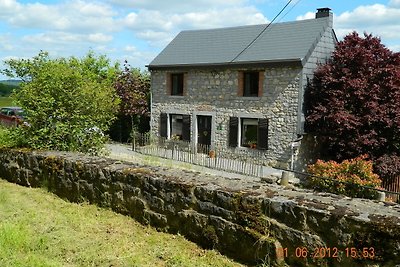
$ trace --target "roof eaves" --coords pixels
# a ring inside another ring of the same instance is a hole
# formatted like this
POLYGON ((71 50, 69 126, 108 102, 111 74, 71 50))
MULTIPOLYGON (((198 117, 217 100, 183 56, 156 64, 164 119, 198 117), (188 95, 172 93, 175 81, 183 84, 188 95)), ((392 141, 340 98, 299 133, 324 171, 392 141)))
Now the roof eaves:
POLYGON ((176 64, 154 65, 146 65, 146 67, 150 70, 162 69, 177 68, 189 68, 194 67, 192 68, 203 67, 222 67, 237 66, 250 65, 273 64, 298 63, 302 64, 301 63, 303 59, 299 58, 294 58, 290 59, 278 59, 270 60, 248 61, 238 61, 232 62, 210 63, 196 63, 180 64, 176 64))

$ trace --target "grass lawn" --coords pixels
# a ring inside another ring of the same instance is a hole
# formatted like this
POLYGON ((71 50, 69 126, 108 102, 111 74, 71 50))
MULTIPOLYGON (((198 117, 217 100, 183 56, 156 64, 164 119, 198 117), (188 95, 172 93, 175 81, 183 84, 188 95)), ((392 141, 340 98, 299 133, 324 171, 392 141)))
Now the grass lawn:
POLYGON ((117 214, 111 211, 99 208, 93 205, 69 203, 42 189, 27 188, 12 184, 0 179, 0 266, 42 267, 49 266, 168 266, 242 266, 213 251, 204 250, 180 236, 160 233, 149 227, 143 226, 128 217, 117 214))
POLYGON ((12 101, 10 97, 0 97, 0 107, 13 106, 12 101))

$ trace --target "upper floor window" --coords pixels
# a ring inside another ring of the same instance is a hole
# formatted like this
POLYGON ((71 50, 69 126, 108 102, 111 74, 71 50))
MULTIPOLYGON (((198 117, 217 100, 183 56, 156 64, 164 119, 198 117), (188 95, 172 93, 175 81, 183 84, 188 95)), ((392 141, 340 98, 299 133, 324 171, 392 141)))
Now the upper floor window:
POLYGON ((264 79, 264 72, 262 71, 240 71, 239 73, 239 77, 238 81, 239 87, 238 95, 240 96, 249 97, 261 97, 262 95, 264 79))
POLYGON ((178 96, 182 96, 186 94, 186 74, 184 73, 168 73, 167 76, 167 84, 166 82, 167 90, 167 95, 178 96))
POLYGON ((178 95, 182 96, 183 95, 184 83, 184 77, 183 73, 173 73, 175 74, 171 74, 171 95, 178 95))
POLYGON ((259 72, 244 72, 243 96, 251 96, 256 97, 258 96, 259 86, 259 72))

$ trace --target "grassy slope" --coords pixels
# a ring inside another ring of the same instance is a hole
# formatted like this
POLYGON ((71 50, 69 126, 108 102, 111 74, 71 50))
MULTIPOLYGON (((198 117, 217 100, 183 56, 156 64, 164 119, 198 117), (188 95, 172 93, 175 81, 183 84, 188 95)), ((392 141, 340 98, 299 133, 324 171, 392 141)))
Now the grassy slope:
POLYGON ((0 97, 0 107, 11 106, 13 106, 11 98, 7 97, 0 97))
POLYGON ((159 233, 152 229, 138 224, 132 219, 92 205, 69 203, 41 189, 24 188, 4 181, 0 179, 0 266, 108 266, 240 266, 215 252, 201 249, 181 236, 159 233))

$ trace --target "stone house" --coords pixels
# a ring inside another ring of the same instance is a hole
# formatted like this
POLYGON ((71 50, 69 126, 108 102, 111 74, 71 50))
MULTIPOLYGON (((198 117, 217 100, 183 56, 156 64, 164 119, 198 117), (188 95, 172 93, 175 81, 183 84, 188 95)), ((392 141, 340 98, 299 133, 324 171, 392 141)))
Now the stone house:
POLYGON ((151 89, 152 97, 150 122, 152 134, 167 138, 177 138, 191 142, 195 146, 199 144, 210 145, 211 149, 224 148, 235 151, 262 151, 262 157, 271 165, 289 166, 292 162, 295 148, 299 147, 304 131, 303 94, 308 79, 312 77, 313 72, 319 62, 323 63, 329 58, 337 40, 332 27, 333 16, 329 8, 322 8, 317 10, 315 19, 278 23, 267 25, 257 25, 216 29, 181 31, 148 66, 151 76, 151 89))

